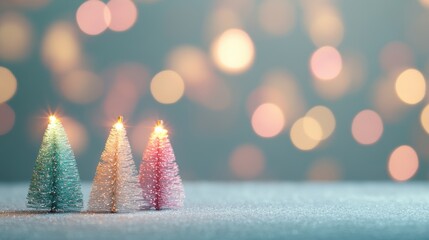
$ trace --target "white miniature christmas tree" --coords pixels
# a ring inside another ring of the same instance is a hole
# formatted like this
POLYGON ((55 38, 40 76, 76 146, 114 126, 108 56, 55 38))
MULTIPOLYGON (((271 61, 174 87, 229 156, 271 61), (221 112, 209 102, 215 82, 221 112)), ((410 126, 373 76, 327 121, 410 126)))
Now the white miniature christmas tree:
POLYGON ((97 169, 89 199, 88 210, 95 212, 129 212, 139 210, 143 204, 142 191, 139 185, 137 173, 134 161, 132 157, 130 145, 127 137, 125 128, 123 124, 123 118, 119 117, 117 123, 112 127, 99 163, 97 169))

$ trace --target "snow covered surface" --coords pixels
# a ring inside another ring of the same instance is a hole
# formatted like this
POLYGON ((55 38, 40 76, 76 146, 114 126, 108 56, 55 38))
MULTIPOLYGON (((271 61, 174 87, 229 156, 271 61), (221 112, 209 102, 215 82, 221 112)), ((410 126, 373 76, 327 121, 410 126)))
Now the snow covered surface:
MULTIPOLYGON (((155 239, 337 239, 429 239, 429 183, 417 182, 401 184, 389 183, 306 183, 264 182, 259 183, 185 182, 185 207, 179 210, 145 211, 134 213, 104 214, 82 213, 62 213, 50 214, 26 209, 25 204, 28 184, 0 184, 0 239, 155 239)), ((82 185, 86 205, 91 185, 87 183, 82 185)))

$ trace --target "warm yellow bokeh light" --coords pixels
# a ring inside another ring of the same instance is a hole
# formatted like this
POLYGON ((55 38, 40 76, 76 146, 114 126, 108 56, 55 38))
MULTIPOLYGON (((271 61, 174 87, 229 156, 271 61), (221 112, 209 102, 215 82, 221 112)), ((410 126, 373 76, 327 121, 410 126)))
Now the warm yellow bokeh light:
POLYGON ((17 89, 17 81, 15 77, 12 72, 8 69, 4 67, 0 66, 0 103, 6 102, 7 101, 13 97, 17 89))
POLYGON ((429 104, 425 106, 421 113, 420 118, 421 124, 425 131, 429 134, 429 104))
MULTIPOLYGON (((291 140, 295 147, 299 149, 304 151, 308 151, 313 149, 319 145, 320 141, 315 139, 311 137, 306 132, 311 131, 310 127, 312 127, 316 130, 318 128, 316 123, 315 125, 310 119, 309 121, 309 117, 305 117, 298 119, 292 126, 290 132, 290 136, 291 140), (307 125, 307 131, 305 126, 305 125, 307 125), (313 126, 308 126, 311 125, 313 126)), ((321 129, 319 124, 319 128, 317 131, 321 132, 321 129)))
POLYGON ((405 103, 410 104, 416 104, 420 102, 425 97, 426 89, 426 83, 423 74, 419 71, 415 69, 407 69, 400 74, 396 80, 395 87, 396 93, 401 100, 405 103))
MULTIPOLYGON (((307 112, 306 116, 311 118, 312 119, 316 120, 320 127, 321 127, 322 133, 320 136, 320 138, 316 138, 316 140, 322 140, 326 139, 332 134, 335 129, 336 123, 335 117, 331 110, 328 108, 324 106, 319 105, 312 108, 307 112)), ((317 137, 318 133, 316 131, 316 134, 312 134, 312 137, 317 137)))
POLYGON ((322 140, 323 136, 323 130, 319 122, 315 119, 307 116, 303 118, 303 126, 305 134, 309 137, 317 141, 318 141, 322 140))
POLYGON ((157 101, 163 104, 172 104, 178 101, 183 95, 185 87, 182 77, 177 73, 171 70, 165 70, 155 75, 151 82, 150 88, 153 96, 157 101))
POLYGON ((175 71, 182 76, 185 82, 186 82, 186 86, 191 85, 196 85, 208 81, 212 74, 209 61, 206 53, 202 50, 193 46, 188 45, 175 48, 169 55, 167 60, 167 64, 170 69, 175 71))
POLYGON ((73 25, 67 22, 57 22, 50 26, 43 39, 42 46, 42 54, 44 62, 48 65, 53 72, 58 73, 64 73, 69 71, 75 68, 81 61, 81 47, 75 29, 73 25))
POLYGON ((305 18, 305 25, 309 35, 311 39, 316 46, 330 45, 334 46, 338 46, 342 42, 344 34, 344 25, 342 20, 341 15, 336 6, 330 1, 301 1, 305 18))
POLYGON ((28 20, 23 16, 16 13, 5 13, 0 16, 0 58, 9 61, 14 61, 19 60, 27 56, 29 52, 32 38, 32 31, 31 26, 28 20))
POLYGON ((247 70, 252 64, 254 60, 255 56, 255 51, 253 42, 249 35, 244 31, 240 29, 229 29, 222 33, 212 44, 211 49, 211 53, 213 60, 218 67, 223 71, 229 73, 241 73, 247 70))

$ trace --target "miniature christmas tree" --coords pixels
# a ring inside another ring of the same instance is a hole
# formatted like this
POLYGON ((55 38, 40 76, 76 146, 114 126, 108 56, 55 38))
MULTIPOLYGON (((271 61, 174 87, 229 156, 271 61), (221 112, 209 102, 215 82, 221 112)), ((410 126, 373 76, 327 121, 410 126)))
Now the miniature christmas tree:
POLYGON ((143 200, 147 203, 146 208, 153 208, 157 210, 164 209, 175 209, 183 207, 184 191, 181 179, 179 175, 179 170, 176 162, 174 153, 168 137, 168 132, 164 127, 162 121, 158 121, 150 137, 149 142, 145 151, 140 168, 140 184, 143 190, 143 200))
POLYGON ((27 205, 29 208, 42 209, 47 209, 52 212, 65 211, 79 211, 83 206, 83 200, 79 176, 76 163, 75 158, 64 129, 60 121, 54 116, 50 116, 50 122, 45 132, 42 143, 35 165, 27 198, 28 202, 27 205))
POLYGON ((118 122, 112 127, 99 163, 97 167, 96 173, 90 196, 88 207, 88 211, 101 212, 127 212, 139 210, 142 205, 142 192, 138 182, 138 179, 134 161, 132 157, 130 146, 122 120, 122 117, 119 117, 118 122))

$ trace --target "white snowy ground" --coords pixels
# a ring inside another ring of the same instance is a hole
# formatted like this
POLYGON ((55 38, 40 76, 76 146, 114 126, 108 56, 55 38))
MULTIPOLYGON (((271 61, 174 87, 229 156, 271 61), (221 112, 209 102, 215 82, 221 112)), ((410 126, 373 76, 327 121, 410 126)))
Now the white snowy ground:
MULTIPOLYGON (((25 208, 25 204, 28 184, 0 184, 0 239, 149 239, 325 239, 429 239, 429 183, 417 182, 402 184, 386 183, 302 183, 264 182, 260 183, 185 182, 186 197, 185 206, 182 210, 151 211, 123 214, 66 213, 54 214, 36 212, 25 208)), ((84 184, 83 189, 86 202, 89 193, 90 184, 84 184)))

